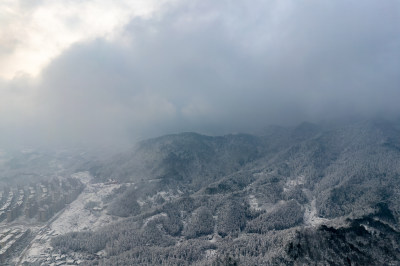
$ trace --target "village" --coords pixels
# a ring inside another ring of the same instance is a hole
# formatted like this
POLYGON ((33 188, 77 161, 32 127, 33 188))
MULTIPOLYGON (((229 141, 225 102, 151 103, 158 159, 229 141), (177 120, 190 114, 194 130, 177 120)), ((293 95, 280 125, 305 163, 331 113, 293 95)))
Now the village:
POLYGON ((31 229, 39 228, 44 225, 58 212, 63 209, 68 204, 75 200, 84 188, 84 186, 78 179, 72 178, 53 178, 48 181, 43 181, 36 183, 30 183, 24 186, 10 187, 4 187, 0 194, 0 263, 5 265, 7 260, 17 248, 24 246, 23 242, 29 238, 31 234, 31 229))
MULTIPOLYGON (((71 252, 64 254, 58 250, 54 249, 51 244, 51 240, 59 236, 72 232, 92 230, 114 222, 118 220, 118 218, 108 214, 107 205, 107 199, 119 189, 121 185, 113 179, 106 182, 93 182, 94 178, 87 172, 80 172, 72 174, 69 182, 73 182, 67 187, 62 188, 60 192, 69 191, 63 197, 66 201, 65 207, 55 213, 43 223, 38 210, 35 216, 28 219, 26 215, 22 215, 13 222, 24 221, 32 221, 32 224, 23 227, 31 230, 26 243, 15 247, 14 251, 7 258, 7 265, 49 265, 53 266, 64 265, 79 265, 84 261, 91 260, 97 257, 102 256, 101 252, 98 254, 86 254, 71 252), (75 199, 75 193, 79 193, 75 199)), ((39 183, 39 191, 43 191, 39 183)), ((48 210, 51 209, 49 204, 48 210)))

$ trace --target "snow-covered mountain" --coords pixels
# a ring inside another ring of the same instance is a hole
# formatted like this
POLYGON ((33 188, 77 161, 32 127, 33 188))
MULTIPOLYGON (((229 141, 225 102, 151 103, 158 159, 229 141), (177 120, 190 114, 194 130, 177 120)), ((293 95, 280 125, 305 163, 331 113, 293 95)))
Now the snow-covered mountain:
POLYGON ((310 265, 398 265, 400 261, 400 124, 379 120, 370 120, 342 125, 320 125, 304 123, 292 128, 269 127, 258 135, 238 134, 219 136, 206 136, 194 133, 185 133, 165 136, 140 142, 131 150, 102 161, 85 161, 79 169, 90 171, 74 177, 85 176, 83 194, 59 217, 47 228, 70 228, 57 237, 48 233, 45 238, 49 247, 38 263, 64 254, 64 260, 78 261, 88 265, 310 265), (83 226, 68 221, 80 222, 83 216, 91 220, 83 226))

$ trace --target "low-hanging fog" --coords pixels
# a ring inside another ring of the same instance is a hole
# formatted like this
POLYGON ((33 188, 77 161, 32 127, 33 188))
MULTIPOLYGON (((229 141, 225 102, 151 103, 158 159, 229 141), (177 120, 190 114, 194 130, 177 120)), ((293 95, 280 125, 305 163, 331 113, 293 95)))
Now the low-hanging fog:
MULTIPOLYGON (((60 16, 59 21, 69 32, 50 32, 65 37, 78 36, 66 45, 44 45, 32 51, 30 46, 24 47, 24 37, 34 28, 34 15, 46 11, 48 3, 44 1, 33 5, 21 0, 17 9, 19 16, 26 16, 26 25, 7 16, 7 2, 0 5, 3 15, 0 25, 0 63, 2 71, 0 82, 0 146, 27 145, 125 144, 140 139, 179 131, 195 131, 208 134, 222 134, 230 132, 251 132, 272 124, 295 124, 305 120, 316 121, 356 117, 366 118, 378 116, 396 118, 400 112, 400 1, 296 1, 292 0, 276 1, 214 1, 210 0, 192 1, 167 1, 143 15, 127 14, 123 8, 99 14, 89 21, 82 19, 91 13, 91 3, 97 6, 106 5, 108 1, 73 1, 67 4, 74 7, 76 13, 67 17, 60 16), (30 60, 24 61, 23 53, 36 55, 52 49, 57 50, 44 65, 35 70, 36 74, 29 71, 30 60), (10 76, 9 71, 17 60, 22 60, 20 69, 10 76), (104 18, 110 19, 115 27, 109 29, 99 22, 104 18), (124 20, 115 22, 119 16, 124 16, 124 20), (82 26, 88 29, 82 35, 82 26), (93 32, 89 39, 84 37, 93 32)), ((39 38, 52 40, 53 35, 41 36, 39 38)), ((64 12, 61 6, 58 12, 64 12)))

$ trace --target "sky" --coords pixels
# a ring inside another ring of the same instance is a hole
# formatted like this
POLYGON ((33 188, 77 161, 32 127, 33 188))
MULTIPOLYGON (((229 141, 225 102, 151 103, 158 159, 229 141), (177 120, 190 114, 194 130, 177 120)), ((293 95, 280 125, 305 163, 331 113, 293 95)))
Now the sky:
POLYGON ((78 145, 82 143, 92 145, 113 144, 124 145, 140 139, 184 131, 194 131, 207 134, 224 134, 232 132, 251 132, 272 124, 290 125, 306 121, 316 122, 345 117, 399 117, 400 110, 400 2, 396 0, 375 1, 337 0, 300 1, 296 0, 117 0, 37 0, 3 0, 0 4, 0 145, 34 145, 53 144, 78 145))

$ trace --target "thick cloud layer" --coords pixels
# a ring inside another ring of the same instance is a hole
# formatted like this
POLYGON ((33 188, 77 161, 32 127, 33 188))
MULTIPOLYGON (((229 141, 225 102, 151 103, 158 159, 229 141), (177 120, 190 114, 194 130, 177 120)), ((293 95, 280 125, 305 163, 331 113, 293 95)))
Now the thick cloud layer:
POLYGON ((0 77, 7 79, 26 73, 32 76, 37 76, 42 68, 74 43, 82 41, 89 41, 97 38, 112 39, 132 17, 149 17, 165 0, 121 0, 117 1, 103 0, 79 0, 57 1, 42 0, 38 1, 22 0, 1 0, 0 5, 0 77))
POLYGON ((333 119, 345 116, 398 116, 400 112, 400 26, 400 3, 396 1, 310 1, 302 2, 290 0, 276 1, 222 1, 202 0, 173 2, 151 17, 132 19, 113 41, 100 38, 76 44, 50 63, 37 79, 24 77, 0 83, 0 122, 2 140, 12 140, 17 143, 23 140, 75 143, 112 143, 181 131, 196 131, 212 134, 255 130, 271 123, 283 124, 333 119))

